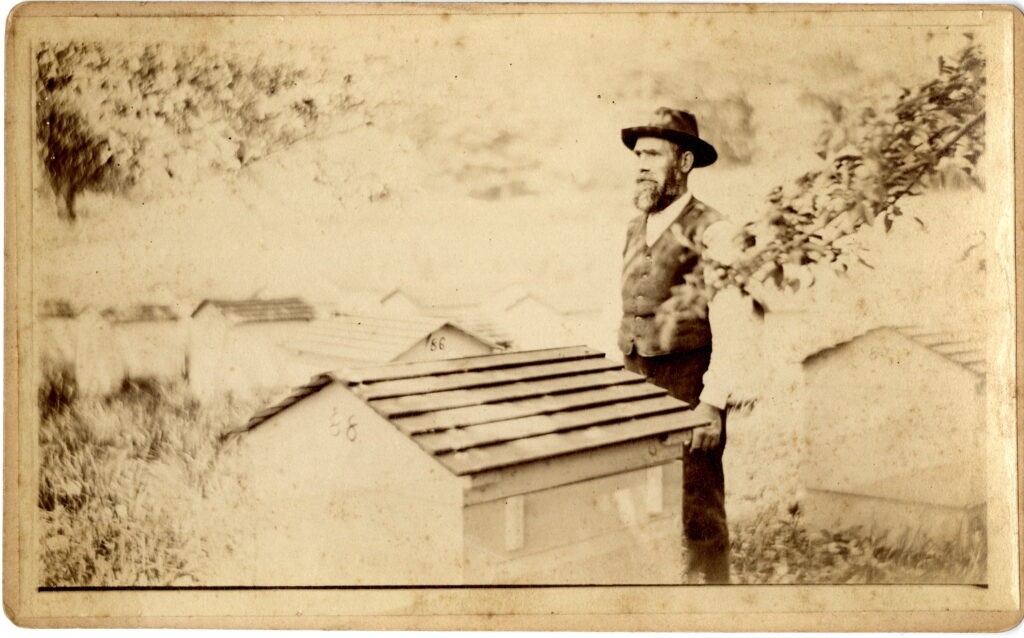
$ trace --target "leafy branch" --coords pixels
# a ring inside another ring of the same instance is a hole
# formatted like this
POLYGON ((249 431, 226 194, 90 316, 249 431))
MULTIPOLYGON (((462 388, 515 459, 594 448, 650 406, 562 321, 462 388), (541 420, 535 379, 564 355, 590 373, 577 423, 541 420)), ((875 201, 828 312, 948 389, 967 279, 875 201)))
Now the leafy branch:
MULTIPOLYGON (((702 274, 713 292, 733 285, 760 302, 759 292, 769 281, 779 288, 797 289, 814 283, 814 265, 829 264, 836 272, 845 273, 856 262, 866 263, 858 252, 855 234, 864 227, 882 223, 888 233, 895 219, 903 214, 898 204, 904 197, 920 195, 929 185, 944 179, 958 179, 981 186, 974 170, 984 149, 984 112, 985 62, 979 47, 971 42, 950 61, 939 58, 938 77, 911 89, 906 87, 893 105, 880 110, 871 105, 849 110, 836 106, 831 125, 818 140, 818 154, 822 161, 821 168, 805 173, 789 185, 776 187, 769 194, 765 213, 742 228, 729 255, 710 254, 710 267, 702 274)), ((677 306, 693 302, 692 285, 679 286, 677 306)))

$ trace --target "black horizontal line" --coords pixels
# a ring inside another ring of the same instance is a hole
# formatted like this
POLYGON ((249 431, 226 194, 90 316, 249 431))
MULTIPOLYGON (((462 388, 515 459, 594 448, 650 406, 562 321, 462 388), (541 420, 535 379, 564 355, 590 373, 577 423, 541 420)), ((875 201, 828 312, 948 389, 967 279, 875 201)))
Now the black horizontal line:
MULTIPOLYGON (((621 584, 523 584, 517 585, 501 584, 453 585, 294 585, 272 586, 233 586, 223 585, 201 586, 72 586, 38 587, 37 592, 45 593, 56 592, 97 592, 152 591, 246 591, 291 590, 455 590, 502 589, 603 588, 680 587, 704 587, 699 584, 682 584, 660 583, 638 584, 631 583, 621 584)), ((749 584, 736 584, 726 586, 735 588, 752 586, 787 587, 826 586, 830 587, 843 586, 929 586, 938 587, 961 586, 988 589, 988 584, 946 583, 855 583, 749 584)))

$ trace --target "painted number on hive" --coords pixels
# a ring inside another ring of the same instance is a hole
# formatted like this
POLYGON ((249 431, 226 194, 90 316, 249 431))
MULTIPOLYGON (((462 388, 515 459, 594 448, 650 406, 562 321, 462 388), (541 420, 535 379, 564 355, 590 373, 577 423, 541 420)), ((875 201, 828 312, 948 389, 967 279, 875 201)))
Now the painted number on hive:
POLYGON ((333 419, 328 428, 330 435, 336 437, 340 435, 344 429, 345 435, 348 440, 354 442, 357 438, 358 434, 357 429, 358 424, 354 416, 349 416, 347 420, 347 426, 338 418, 333 419))
POLYGON ((438 337, 434 335, 428 335, 427 340, 428 346, 430 351, 441 351, 445 350, 445 337, 443 336, 438 337))

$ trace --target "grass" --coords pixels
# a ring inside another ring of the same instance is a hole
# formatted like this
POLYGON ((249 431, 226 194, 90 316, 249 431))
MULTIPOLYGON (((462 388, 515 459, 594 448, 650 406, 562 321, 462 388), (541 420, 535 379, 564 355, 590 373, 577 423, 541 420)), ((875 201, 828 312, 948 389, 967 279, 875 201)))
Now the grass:
POLYGON ((127 381, 119 391, 105 397, 79 397, 72 378, 58 367, 48 365, 39 395, 41 463, 38 502, 42 523, 41 546, 42 586, 167 585, 195 585, 209 579, 211 567, 223 553, 231 554, 237 535, 231 533, 231 495, 239 492, 230 460, 218 438, 225 428, 245 422, 260 400, 239 401, 230 397, 205 406, 193 400, 182 386, 127 381))
MULTIPOLYGON (((119 391, 105 397, 81 397, 68 370, 49 364, 39 391, 41 464, 38 504, 42 522, 41 546, 42 586, 144 586, 237 584, 248 563, 258 559, 245 544, 245 486, 235 463, 239 458, 219 438, 224 431, 243 422, 270 397, 262 396, 242 400, 229 396, 204 405, 191 398, 184 385, 126 381, 119 391)), ((732 526, 732 575, 735 583, 873 583, 984 582, 985 552, 984 520, 973 521, 956 540, 938 544, 922 533, 891 534, 859 528, 810 532, 802 522, 798 506, 780 515, 771 507, 747 523, 732 526)))
POLYGON ((983 514, 976 514, 954 539, 942 542, 934 540, 921 530, 904 530, 896 534, 857 526, 837 531, 827 530, 810 531, 802 522, 799 505, 792 505, 786 514, 779 516, 774 508, 766 509, 750 522, 731 529, 731 562, 733 582, 755 584, 960 583, 980 584, 985 582, 987 547, 983 514))

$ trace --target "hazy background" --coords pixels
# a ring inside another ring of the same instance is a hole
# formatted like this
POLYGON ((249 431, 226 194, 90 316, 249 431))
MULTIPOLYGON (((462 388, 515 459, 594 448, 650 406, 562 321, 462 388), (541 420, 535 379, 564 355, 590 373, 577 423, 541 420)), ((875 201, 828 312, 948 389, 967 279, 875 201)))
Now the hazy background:
MULTIPOLYGON (((957 30, 898 27, 776 29, 708 30, 709 18, 649 15, 635 22, 569 15, 540 22, 529 17, 407 19, 382 30, 362 28, 358 18, 341 21, 333 41, 277 43, 263 58, 286 62, 322 75, 325 86, 349 80, 360 105, 321 124, 318 134, 238 169, 180 171, 173 180, 148 179, 128 197, 86 193, 80 199, 75 223, 56 218, 52 190, 37 178, 34 222, 36 298, 67 298, 77 305, 105 306, 133 302, 172 303, 187 313, 204 297, 303 295, 313 301, 337 300, 346 291, 384 292, 396 284, 483 295, 516 281, 578 310, 614 305, 624 225, 632 214, 632 156, 619 142, 619 130, 660 105, 687 107, 698 113, 703 135, 720 148, 721 161, 692 175, 693 193, 730 216, 750 218, 771 186, 795 177, 814 164, 812 148, 832 105, 891 95, 934 74, 937 55, 954 53, 965 41, 957 30)), ((868 275, 949 289, 951 277, 965 277, 963 264, 948 266, 946 257, 980 241, 975 229, 962 229, 957 205, 928 209, 929 234, 898 222, 896 234, 909 234, 930 249, 900 263, 907 272, 868 275)), ((258 41, 214 43, 209 46, 258 54, 258 41)), ((901 262, 900 240, 888 237, 881 252, 901 262)))

